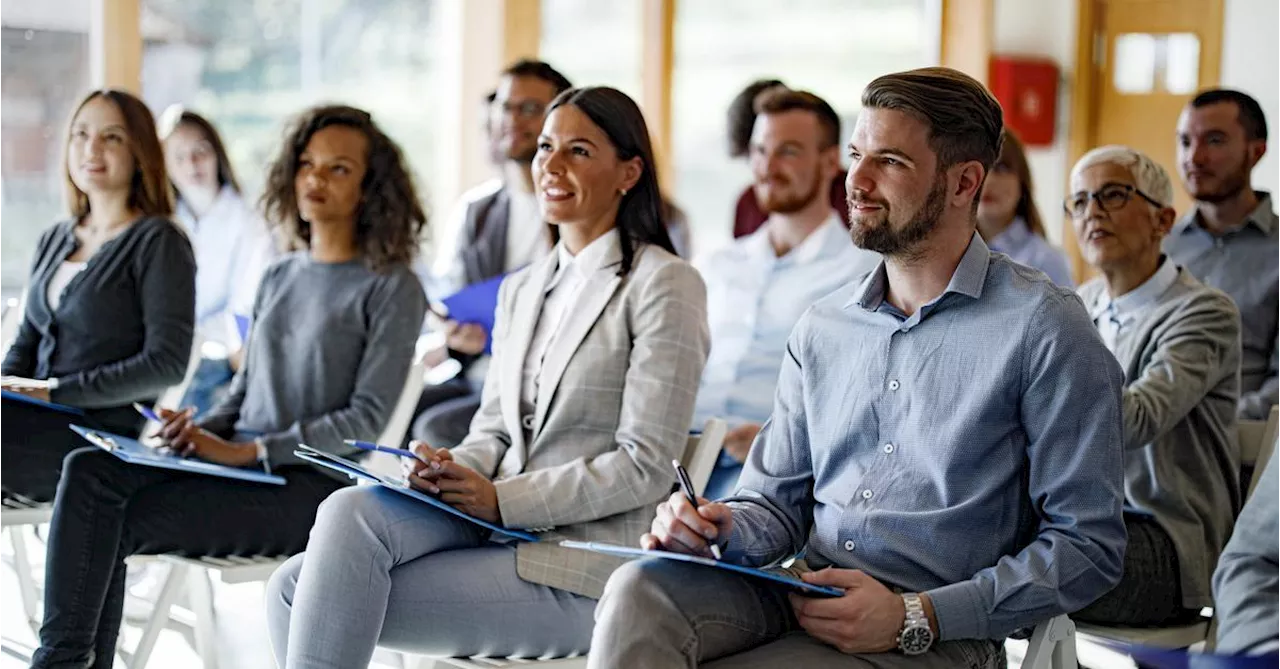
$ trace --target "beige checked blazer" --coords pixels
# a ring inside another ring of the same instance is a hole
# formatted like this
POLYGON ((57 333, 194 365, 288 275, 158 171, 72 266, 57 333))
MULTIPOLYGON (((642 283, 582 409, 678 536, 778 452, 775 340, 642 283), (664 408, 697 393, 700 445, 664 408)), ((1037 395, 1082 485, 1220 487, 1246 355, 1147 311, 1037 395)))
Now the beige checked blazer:
POLYGON ((650 526, 657 503, 668 495, 676 478, 670 462, 683 454, 701 375, 709 349, 705 285, 695 268, 656 246, 640 246, 628 276, 618 277, 622 253, 615 240, 564 318, 544 357, 542 376, 527 444, 520 401, 523 367, 548 286, 558 265, 555 252, 509 277, 501 286, 493 339, 493 355, 479 408, 466 439, 451 452, 455 460, 494 478, 504 525, 524 529, 552 528, 541 535, 541 543, 521 543, 517 549, 517 573, 523 579, 598 599, 619 559, 557 546, 562 538, 633 545, 650 526))

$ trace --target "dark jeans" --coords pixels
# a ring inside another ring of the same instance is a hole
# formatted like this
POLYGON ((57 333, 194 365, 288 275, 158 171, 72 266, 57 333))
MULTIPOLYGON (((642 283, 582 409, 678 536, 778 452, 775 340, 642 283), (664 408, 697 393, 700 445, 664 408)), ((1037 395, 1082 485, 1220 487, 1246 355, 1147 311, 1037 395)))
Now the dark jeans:
POLYGON ((479 407, 481 395, 479 389, 474 389, 468 380, 460 375, 443 383, 426 387, 420 397, 412 427, 406 440, 410 438, 422 441, 435 448, 453 448, 462 442, 468 433, 471 421, 479 407))
POLYGON ((180 408, 194 407, 197 416, 202 416, 214 406, 223 394, 223 390, 228 386, 235 373, 226 358, 202 358, 187 390, 180 402, 180 408))
POLYGON ((320 502, 345 484, 308 466, 283 466, 276 472, 288 480, 287 486, 270 485, 129 464, 96 447, 74 450, 66 459, 57 492, 47 551, 44 619, 32 667, 111 667, 122 615, 125 590, 125 557, 140 554, 178 553, 194 556, 290 555, 303 551, 320 502))
POLYGON ((1179 564, 1174 544, 1165 530, 1152 518, 1143 515, 1124 513, 1124 522, 1128 536, 1122 580, 1115 588, 1093 603, 1072 615, 1073 619, 1098 625, 1155 626, 1192 623, 1199 619, 1199 610, 1183 609, 1179 564))
POLYGON ((36 501, 44 502, 53 501, 65 456, 72 451, 87 446, 87 442, 69 427, 72 423, 136 438, 145 423, 144 419, 130 406, 88 411, 86 416, 74 416, 54 410, 6 399, 0 402, 0 456, 4 465, 0 472, 0 482, 6 495, 20 495, 36 501))

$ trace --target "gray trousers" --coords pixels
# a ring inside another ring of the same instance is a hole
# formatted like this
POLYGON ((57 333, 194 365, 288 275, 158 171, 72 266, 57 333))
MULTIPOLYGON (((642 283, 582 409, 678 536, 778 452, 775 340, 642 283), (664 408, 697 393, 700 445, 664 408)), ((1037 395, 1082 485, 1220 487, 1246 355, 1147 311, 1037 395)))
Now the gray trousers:
POLYGON ((560 656, 585 653, 589 646, 595 600, 520 579, 515 572, 515 547, 489 542, 486 530, 395 492, 378 486, 358 486, 334 493, 321 505, 306 551, 287 561, 270 579, 267 595, 269 633, 277 663, 281 668, 328 667, 345 669, 368 666, 376 646, 430 656, 560 656))
POLYGON ((592 669, 663 669, 704 667, 708 669, 745 669, 785 667, 863 669, 935 668, 1003 669, 1005 662, 1002 641, 964 640, 939 643, 924 656, 908 657, 896 652, 873 654, 847 655, 807 635, 797 624, 784 591, 748 577, 660 559, 627 563, 612 574, 596 610, 596 624, 588 666, 592 669))

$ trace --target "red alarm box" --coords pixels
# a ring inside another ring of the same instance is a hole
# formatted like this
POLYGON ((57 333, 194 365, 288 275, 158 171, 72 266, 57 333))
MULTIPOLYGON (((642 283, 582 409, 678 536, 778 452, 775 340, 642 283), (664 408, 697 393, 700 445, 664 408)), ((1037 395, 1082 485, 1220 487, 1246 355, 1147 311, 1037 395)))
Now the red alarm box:
POLYGON ((988 80, 990 90, 1002 105, 1005 125, 1017 134, 1026 146, 1048 146, 1053 143, 1055 126, 1057 94, 1059 85, 1059 68, 1055 62, 1045 58, 1018 56, 994 56, 990 59, 988 80))

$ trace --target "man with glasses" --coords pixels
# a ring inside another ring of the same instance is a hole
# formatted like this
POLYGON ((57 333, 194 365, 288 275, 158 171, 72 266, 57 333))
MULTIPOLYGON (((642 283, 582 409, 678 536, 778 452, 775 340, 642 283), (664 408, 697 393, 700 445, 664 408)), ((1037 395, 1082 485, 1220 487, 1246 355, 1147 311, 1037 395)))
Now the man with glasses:
POLYGON ((1161 252, 1161 243, 1174 223, 1173 188, 1166 171, 1144 154, 1124 146, 1107 146, 1089 152, 1074 166, 1066 205, 1084 259, 1101 274, 1079 290, 1101 336, 1124 370, 1125 524, 1128 540, 1122 580, 1111 592, 1073 615, 1078 620, 1108 625, 1155 626, 1197 621, 1201 607, 1212 606, 1211 577, 1240 505, 1239 456, 1234 439, 1239 391, 1240 317, 1229 296, 1203 284, 1161 252))
POLYGON ((1177 129, 1177 166, 1187 191, 1195 200, 1195 209, 1178 222, 1164 243, 1165 253, 1203 282, 1228 294, 1237 303, 1242 319, 1241 395, 1238 404, 1239 417, 1264 421, 1280 395, 1280 362, 1277 345, 1280 274, 1280 225, 1269 193, 1251 188, 1251 172, 1266 152, 1267 124, 1259 103, 1247 94, 1235 90, 1215 89, 1201 92, 1182 110, 1177 129))
MULTIPOLYGON (((454 216, 451 228, 458 230, 454 253, 444 259, 438 273, 439 279, 435 297, 448 296, 460 288, 507 274, 542 257, 553 247, 552 228, 543 222, 534 193, 531 166, 548 106, 557 95, 572 86, 567 78, 544 61, 521 60, 504 69, 489 110, 491 115, 486 127, 490 137, 489 145, 502 158, 500 187, 485 193, 465 195, 454 216)), ((487 366, 486 351, 489 335, 480 325, 449 322, 446 348, 428 353, 428 362, 437 364, 449 356, 460 361, 464 370, 451 381, 428 387, 420 398, 411 436, 435 447, 451 447, 461 442, 480 403, 480 393, 487 366)))

